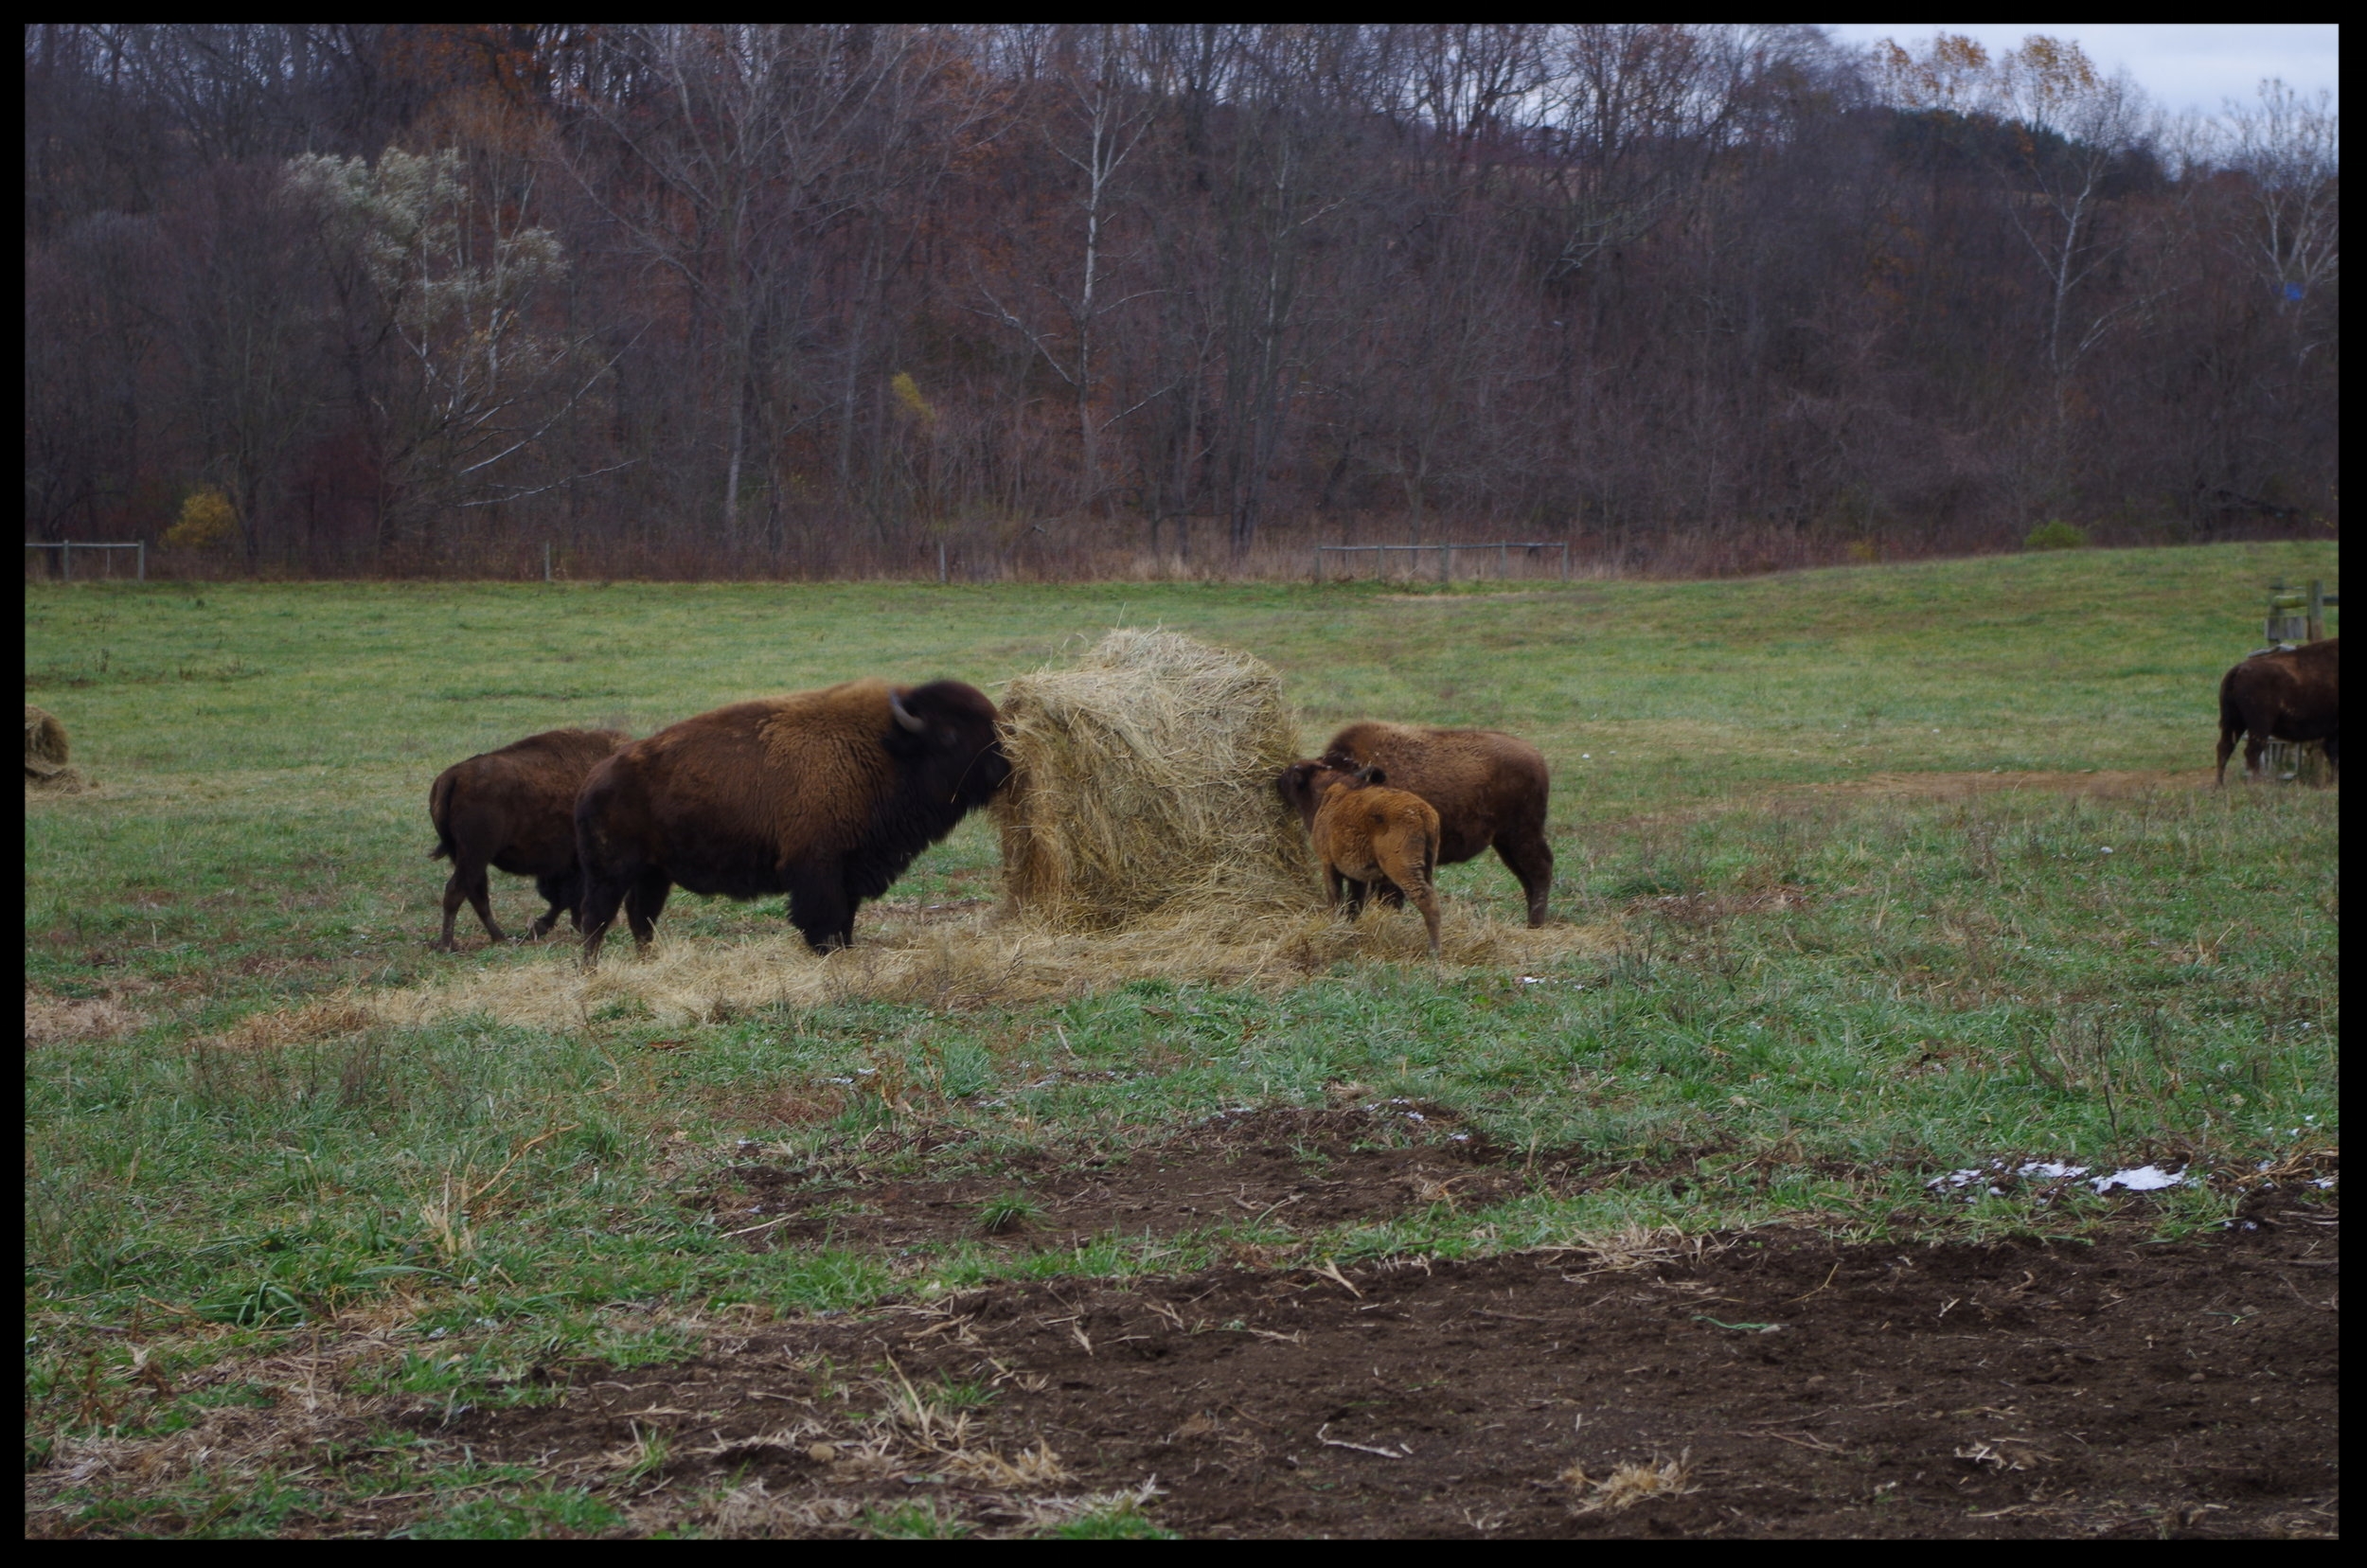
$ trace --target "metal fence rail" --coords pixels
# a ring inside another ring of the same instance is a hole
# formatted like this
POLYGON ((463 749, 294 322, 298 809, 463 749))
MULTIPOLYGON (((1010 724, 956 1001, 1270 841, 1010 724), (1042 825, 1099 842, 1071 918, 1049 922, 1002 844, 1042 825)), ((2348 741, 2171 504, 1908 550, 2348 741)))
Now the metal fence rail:
POLYGON ((86 551, 116 551, 130 550, 135 552, 136 578, 142 581, 145 578, 145 542, 119 543, 60 542, 26 542, 26 548, 59 550, 59 576, 62 580, 70 580, 73 552, 79 549, 86 551))
POLYGON ((1434 551, 1438 557, 1438 579, 1443 582, 1452 580, 1454 552, 1496 552, 1500 577, 1510 577, 1511 552, 1522 551, 1525 557, 1549 551, 1558 551, 1558 577, 1568 579, 1570 544, 1566 542, 1504 542, 1481 543, 1314 545, 1314 579, 1323 580, 1326 554, 1352 555, 1370 552, 1381 557, 1378 564, 1385 569, 1389 553, 1415 555, 1434 551))

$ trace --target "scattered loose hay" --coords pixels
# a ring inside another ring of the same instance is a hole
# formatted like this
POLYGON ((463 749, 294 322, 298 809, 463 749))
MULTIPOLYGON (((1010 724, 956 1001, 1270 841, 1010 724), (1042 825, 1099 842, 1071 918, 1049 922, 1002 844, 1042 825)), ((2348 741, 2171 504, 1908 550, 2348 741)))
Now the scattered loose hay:
POLYGON ((1679 1495, 1700 1489, 1692 1483, 1688 1449, 1675 1458, 1617 1465, 1602 1479, 1590 1478, 1581 1466, 1573 1465, 1560 1478, 1582 1495, 1576 1510, 1580 1514, 1606 1511, 1620 1511, 1645 1500, 1679 1495))
POLYGON ((27 793, 79 793, 87 784, 82 775, 69 764, 69 741, 62 724, 52 715, 35 705, 26 705, 25 778, 27 793))
POLYGON ((1258 660, 1170 633, 1119 629, 1073 668, 1042 669, 1010 682, 1003 703, 1004 739, 1015 771, 993 807, 1002 833, 1006 889, 1014 911, 1045 928, 1068 931, 1109 931, 1191 910, 1224 925, 1272 914, 1300 915, 1318 904, 1318 868, 1302 825, 1273 791, 1272 781, 1300 753, 1299 739, 1275 673, 1258 660))
MULTIPOLYGON (((1227 930, 1193 909, 1109 933, 1059 932, 980 909, 953 920, 926 918, 915 905, 868 905, 854 947, 817 956, 792 933, 743 940, 660 940, 646 958, 609 965, 586 976, 563 948, 521 963, 490 965, 407 989, 351 993, 307 1009, 249 1019, 224 1043, 260 1044, 351 1031, 358 1011, 372 1023, 410 1027, 451 1017, 479 1015, 514 1026, 566 1032, 611 1021, 646 1019, 667 1028, 715 1023, 777 1006, 806 1007, 876 999, 950 1009, 1024 1005, 1103 989, 1141 977, 1279 990, 1365 962, 1427 964, 1422 926, 1396 912, 1370 911, 1354 925, 1321 909, 1266 917, 1227 930)), ((1616 925, 1553 925, 1531 931, 1450 899, 1442 930, 1445 964, 1536 971, 1558 959, 1617 952, 1622 936, 1616 925)))

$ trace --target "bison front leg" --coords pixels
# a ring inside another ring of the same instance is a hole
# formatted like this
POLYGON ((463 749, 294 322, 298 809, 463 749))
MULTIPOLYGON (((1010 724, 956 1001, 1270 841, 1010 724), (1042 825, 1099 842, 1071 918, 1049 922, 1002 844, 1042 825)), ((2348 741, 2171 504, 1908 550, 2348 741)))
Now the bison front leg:
POLYGON ((826 953, 850 944, 855 902, 846 891, 836 864, 800 867, 790 874, 790 918, 815 953, 826 953))
POLYGON ((442 934, 436 947, 449 953, 457 949, 454 929, 457 913, 464 901, 472 906, 491 940, 497 943, 506 939, 490 911, 489 880, 485 864, 455 857, 454 867, 444 891, 442 934))

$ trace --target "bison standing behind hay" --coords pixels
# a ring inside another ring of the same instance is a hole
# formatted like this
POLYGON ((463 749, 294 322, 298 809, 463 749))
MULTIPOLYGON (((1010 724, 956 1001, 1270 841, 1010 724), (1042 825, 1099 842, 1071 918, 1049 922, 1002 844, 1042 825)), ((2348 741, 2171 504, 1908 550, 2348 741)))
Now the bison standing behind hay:
POLYGON ((27 789, 50 793, 77 793, 85 786, 81 775, 68 764, 70 747, 65 730, 56 718, 35 705, 26 705, 25 781, 27 789))
POLYGON ((1395 787, 1415 793, 1435 808, 1441 818, 1440 864, 1455 864, 1474 858, 1491 845, 1523 887, 1529 926, 1541 926, 1546 919, 1554 860, 1545 833, 1551 775, 1541 753, 1531 743, 1502 732, 1367 722, 1343 727, 1327 744, 1323 761, 1345 773, 1373 764, 1384 769, 1395 787))
POLYGON ((1297 754, 1297 735, 1274 671, 1257 660, 1166 632, 1112 632, 1079 664, 1015 678, 1003 704, 1005 746, 1014 773, 992 808, 1001 827, 1007 894, 1015 910, 1056 930, 1108 931, 1150 918, 1222 910, 1227 918, 1315 908, 1317 870, 1304 828, 1272 792, 1272 780, 1297 754))
POLYGON ((2262 777, 2262 758, 2269 740, 2292 742, 2321 741, 2330 769, 2339 774, 2339 637, 2253 655, 2227 671, 2220 687, 2220 734, 2216 754, 2216 781, 2224 786, 2225 771, 2239 736, 2247 737, 2245 755, 2247 777, 2256 781, 2262 777))

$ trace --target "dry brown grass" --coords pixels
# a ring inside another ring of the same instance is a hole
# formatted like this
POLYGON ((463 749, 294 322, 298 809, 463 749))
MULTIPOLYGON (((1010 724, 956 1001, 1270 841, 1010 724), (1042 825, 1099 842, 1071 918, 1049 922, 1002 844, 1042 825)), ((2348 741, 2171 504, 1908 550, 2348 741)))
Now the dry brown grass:
MULTIPOLYGON (((563 950, 526 963, 492 967, 408 989, 353 994, 294 1012, 247 1020, 224 1042, 259 1044, 349 1031, 361 1021, 413 1026, 451 1016, 484 1014, 508 1025, 574 1030, 606 1018, 648 1016, 665 1027, 713 1023, 772 1006, 808 1007, 881 999, 952 1009, 1026 1004, 1151 978, 1280 989, 1329 973, 1341 963, 1428 963, 1422 923, 1401 911, 1370 910, 1354 925, 1321 909, 1215 917, 1204 905, 1099 934, 1058 931, 1001 912, 978 910, 952 921, 922 918, 917 910, 889 904, 871 906, 886 918, 875 928, 867 921, 855 946, 828 955, 813 954, 794 934, 739 941, 660 941, 648 956, 584 974, 563 950)), ((1557 925, 1532 930, 1449 900, 1445 906, 1442 964, 1450 967, 1533 968, 1568 955, 1608 953, 1620 940, 1613 925, 1557 925)))
POLYGON ((1108 931, 1189 910, 1219 922, 1311 910, 1319 900, 1316 864, 1302 824, 1273 792, 1273 780, 1300 753, 1299 737, 1275 673, 1256 659, 1169 633, 1119 629, 1073 667, 1044 668, 1010 682, 1003 703, 1005 741, 1015 772, 995 804, 1010 903, 1037 923, 1059 931, 1108 931))
POLYGON ((60 999, 28 988, 26 992, 26 1042, 27 1046, 112 1039, 134 1032, 149 1022, 146 1015, 112 998, 60 999))

